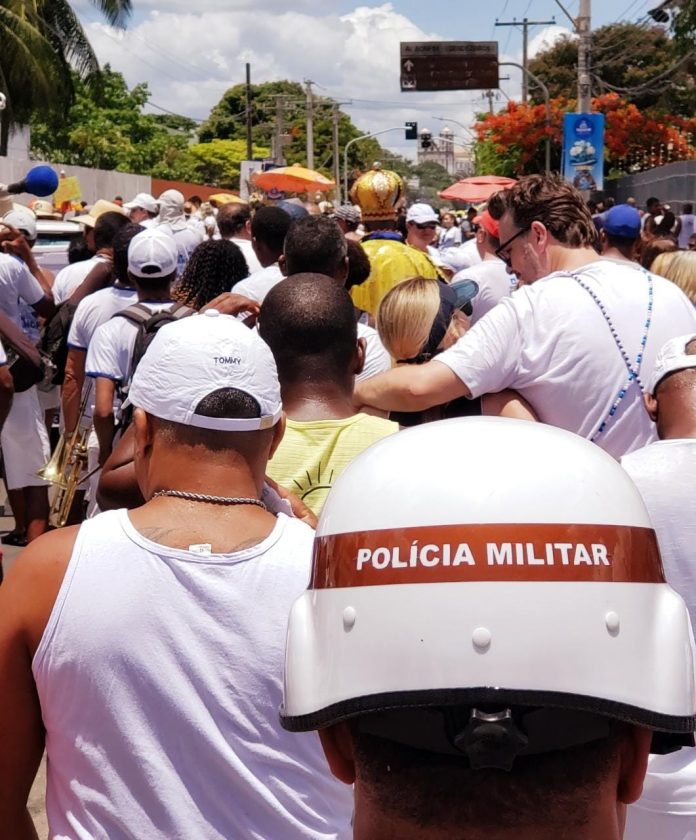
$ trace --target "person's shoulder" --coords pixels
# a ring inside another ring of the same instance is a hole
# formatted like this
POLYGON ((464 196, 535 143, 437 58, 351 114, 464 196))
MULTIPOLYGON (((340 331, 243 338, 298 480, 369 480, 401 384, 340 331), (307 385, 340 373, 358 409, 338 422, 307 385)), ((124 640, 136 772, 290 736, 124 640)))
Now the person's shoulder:
POLYGON ((0 600, 11 606, 17 623, 23 624, 31 640, 33 649, 37 646, 53 608, 74 550, 80 526, 70 526, 46 533, 35 540, 21 552, 3 582, 0 600))
POLYGON ((0 252, 0 278, 13 282, 22 278, 27 275, 30 277, 32 276, 24 262, 11 255, 0 252))
POLYGON ((399 424, 395 421, 361 412, 357 416, 357 425, 363 430, 379 437, 385 437, 399 431, 399 424))
POLYGON ((293 544, 299 551, 303 555, 305 551, 311 554, 312 545, 315 535, 314 529, 297 517, 288 515, 280 512, 277 516, 278 522, 277 527, 281 528, 278 544, 282 545, 284 549, 289 544, 293 544))

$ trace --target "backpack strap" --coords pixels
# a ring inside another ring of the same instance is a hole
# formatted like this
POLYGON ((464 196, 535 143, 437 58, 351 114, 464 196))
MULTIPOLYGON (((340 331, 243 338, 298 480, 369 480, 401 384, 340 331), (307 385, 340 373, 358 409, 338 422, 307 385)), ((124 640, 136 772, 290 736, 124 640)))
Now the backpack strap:
POLYGON ((129 306, 125 309, 116 313, 111 317, 115 318, 120 317, 124 318, 137 326, 142 325, 152 317, 153 313, 147 306, 142 303, 136 303, 129 306))
POLYGON ((160 314, 173 315, 177 320, 183 317, 193 314, 196 310, 186 306, 179 302, 175 302, 169 307, 158 312, 152 312, 145 304, 141 303, 133 304, 121 311, 116 313, 111 317, 123 317, 138 326, 142 325, 152 318, 160 314))

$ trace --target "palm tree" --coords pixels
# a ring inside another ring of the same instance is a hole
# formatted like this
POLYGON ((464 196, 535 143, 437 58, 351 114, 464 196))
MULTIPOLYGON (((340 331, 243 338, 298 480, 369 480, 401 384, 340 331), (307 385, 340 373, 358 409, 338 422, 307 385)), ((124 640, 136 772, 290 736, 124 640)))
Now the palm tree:
MULTIPOLYGON (((55 114, 66 113, 74 95, 71 70, 83 78, 91 77, 98 81, 99 65, 93 50, 77 17, 68 0, 0 0, 0 90, 7 97, 6 109, 0 113, 0 156, 6 155, 10 127, 27 121, 32 113, 55 114)), ((132 0, 90 0, 112 25, 123 27, 132 11, 132 0)))

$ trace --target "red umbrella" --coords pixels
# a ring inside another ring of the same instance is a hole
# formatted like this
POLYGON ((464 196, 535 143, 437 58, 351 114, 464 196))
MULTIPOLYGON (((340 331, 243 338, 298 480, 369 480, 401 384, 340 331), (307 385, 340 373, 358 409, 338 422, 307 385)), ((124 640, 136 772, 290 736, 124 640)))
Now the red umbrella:
POLYGON ((439 193, 440 197, 447 200, 474 203, 478 203, 486 201, 495 193, 516 183, 515 179, 499 176, 473 176, 461 180, 439 193))

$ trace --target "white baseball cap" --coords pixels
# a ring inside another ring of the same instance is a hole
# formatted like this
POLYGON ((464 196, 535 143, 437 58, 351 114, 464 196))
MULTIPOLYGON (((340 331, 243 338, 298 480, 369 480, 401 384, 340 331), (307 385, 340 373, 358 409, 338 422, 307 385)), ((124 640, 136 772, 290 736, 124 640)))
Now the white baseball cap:
POLYGON ((208 311, 169 323, 160 329, 137 367, 131 384, 127 403, 161 419, 186 425, 222 431, 251 431, 270 428, 278 422, 283 411, 276 365, 271 351, 255 330, 249 329, 234 317, 220 314, 216 309, 208 311), (250 396, 260 405, 260 416, 256 418, 219 418, 197 414, 196 410, 202 400, 219 389, 234 388, 250 396))
POLYGON ((431 206, 424 203, 417 203, 408 208, 406 218, 406 223, 413 222, 417 224, 435 223, 439 223, 439 218, 431 206))
POLYGON ((696 367, 696 355, 687 355, 686 350, 687 345, 692 341, 696 340, 696 334, 690 334, 671 339, 665 343, 658 353, 651 376, 649 380, 647 389, 649 393, 654 394, 661 380, 668 375, 675 372, 696 367))
POLYGON ((30 240, 35 240, 37 237, 37 232, 36 217, 32 210, 21 205, 15 204, 12 209, 2 216, 2 222, 20 231, 30 240))
POLYGON ((139 193, 130 201, 123 205, 124 209, 131 211, 136 208, 141 208, 150 213, 156 214, 158 211, 158 203, 152 195, 145 193, 139 193))
POLYGON ((176 243, 172 235, 163 228, 149 228, 136 235, 130 242, 128 249, 128 271, 134 276, 144 278, 152 278, 165 277, 174 273, 177 269, 178 253, 176 243))

